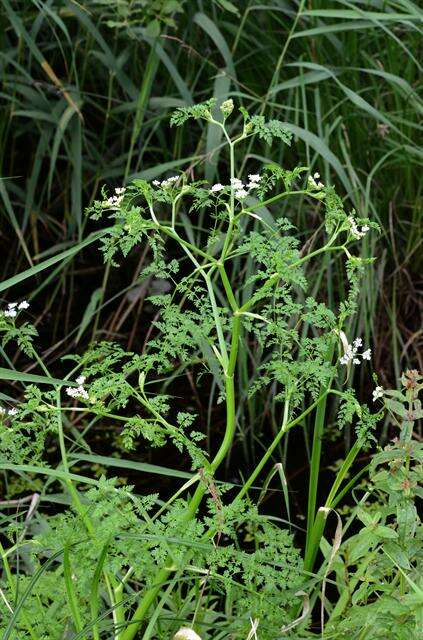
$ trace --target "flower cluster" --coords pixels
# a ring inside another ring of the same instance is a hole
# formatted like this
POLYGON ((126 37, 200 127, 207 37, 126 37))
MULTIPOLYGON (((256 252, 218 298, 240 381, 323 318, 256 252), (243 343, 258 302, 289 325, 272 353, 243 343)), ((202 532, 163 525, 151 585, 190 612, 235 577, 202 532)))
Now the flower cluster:
POLYGON ((84 385, 86 378, 85 376, 80 376, 76 379, 76 383, 80 386, 76 387, 66 387, 66 394, 71 397, 74 398, 88 400, 89 398, 88 392, 86 390, 83 385, 84 385))
POLYGON ((16 408, 12 408, 7 410, 3 407, 0 407, 0 416, 13 416, 17 415, 18 411, 18 409, 16 408))
POLYGON ((384 393, 384 390, 382 386, 378 386, 373 390, 372 394, 373 398, 373 402, 374 402, 378 399, 383 397, 384 393))
POLYGON ((358 353, 358 349, 362 346, 362 338, 356 338, 352 344, 347 344, 344 348, 344 355, 340 359, 340 363, 344 365, 350 364, 351 362, 355 365, 360 364, 360 360, 358 356, 361 356, 362 360, 371 360, 371 349, 367 349, 361 353, 358 353))
POLYGON ((166 188, 171 187, 174 183, 178 181, 180 176, 172 176, 160 182, 159 180, 153 180, 152 184, 157 187, 166 188))
POLYGON ((313 176, 309 176, 308 179, 308 184, 309 188, 313 189, 320 190, 324 188, 324 184, 320 181, 317 181, 320 179, 320 175, 317 171, 313 176))
POLYGON ((357 224, 353 217, 349 215, 348 220, 348 221, 350 225, 350 229, 351 233, 355 239, 362 239, 366 234, 369 230, 369 226, 367 225, 361 226, 361 229, 359 229, 357 224))
POLYGON ((118 208, 122 202, 123 200, 126 189, 125 187, 118 187, 116 188, 115 189, 115 195, 111 196, 106 200, 103 202, 103 206, 106 207, 118 208))
MULTIPOLYGON (((230 183, 230 188, 234 189, 234 194, 237 199, 241 200, 245 198, 249 193, 253 189, 258 188, 261 178, 260 174, 248 174, 248 181, 245 185, 239 178, 231 178, 230 183)), ((219 192, 228 187, 220 183, 216 183, 211 187, 210 192, 215 193, 219 192)))
POLYGON ((26 300, 23 301, 19 303, 15 302, 13 302, 8 304, 7 309, 2 312, 4 316, 9 318, 13 318, 17 316, 18 311, 28 309, 30 305, 29 304, 26 300))
POLYGON ((225 118, 229 117, 231 114, 234 108, 234 103, 232 99, 233 98, 230 98, 226 100, 220 105, 220 110, 224 117, 225 118))

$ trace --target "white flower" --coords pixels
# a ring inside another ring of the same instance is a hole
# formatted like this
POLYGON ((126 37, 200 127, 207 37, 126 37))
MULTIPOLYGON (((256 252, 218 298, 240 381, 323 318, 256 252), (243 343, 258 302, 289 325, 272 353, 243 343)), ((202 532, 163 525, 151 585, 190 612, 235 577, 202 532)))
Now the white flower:
POLYGON ((224 187, 221 183, 217 183, 213 185, 210 190, 212 192, 218 192, 225 188, 224 187))
POLYGON ((165 188, 170 186, 179 179, 179 176, 172 176, 166 179, 161 182, 161 186, 165 188))
POLYGON ((116 189, 115 187, 115 192, 117 195, 121 195, 125 193, 126 189, 125 187, 117 187, 116 189))
POLYGON ((24 303, 20 303, 27 305, 27 306, 23 306, 22 307, 16 302, 8 303, 7 309, 3 311, 4 316, 6 317, 13 318, 17 316, 17 313, 18 309, 25 308, 30 305, 26 302, 25 300, 24 303))
POLYGON ((86 390, 83 385, 87 377, 82 375, 76 379, 76 383, 80 386, 76 387, 67 387, 65 391, 68 396, 74 398, 79 399, 83 399, 88 400, 89 398, 88 392, 86 390))
POLYGON ((259 184, 254 182, 249 182, 248 184, 247 182, 246 188, 250 190, 253 189, 258 188, 259 186, 259 184))
POLYGON ((262 177, 258 174, 249 174, 248 177, 251 183, 256 183, 260 182, 261 178, 262 177))
POLYGON ((317 171, 315 174, 314 172, 313 178, 316 180, 320 178, 320 175, 317 171))
POLYGON ((4 415, 13 416, 17 415, 18 411, 18 409, 14 407, 8 410, 7 411, 4 407, 0 407, 0 416, 6 416, 4 415))
POLYGON ((155 186, 160 186, 160 184, 161 184, 159 180, 155 179, 157 180, 153 180, 152 184, 155 186))
POLYGON ((18 308, 19 310, 28 309, 30 305, 29 304, 29 303, 25 300, 20 303, 19 302, 18 308))
POLYGON ((186 627, 181 627, 175 635, 174 634, 173 640, 201 640, 201 638, 193 629, 186 627))
POLYGON ((369 230, 369 226, 367 225, 362 226, 360 231, 358 227, 356 222, 352 216, 350 216, 347 218, 350 225, 351 233, 355 239, 362 239, 366 234, 369 230))
POLYGON ((373 402, 374 402, 378 399, 383 397, 384 393, 384 391, 383 387, 379 386, 378 385, 372 393, 373 398, 373 402))
POLYGON ((352 362, 355 366, 356 365, 360 364, 359 356, 361 356, 362 360, 370 360, 371 353, 371 349, 368 349, 360 354, 358 350, 362 345, 362 339, 358 337, 354 340, 352 344, 348 344, 345 334, 342 332, 340 332, 343 346, 344 350, 344 354, 339 360, 340 364, 344 365, 348 365, 352 362))
POLYGON ((238 189, 242 189, 244 186, 243 182, 240 179, 236 178, 231 178, 230 182, 233 188, 238 189))
POLYGON ((235 191, 235 197, 241 200, 245 198, 248 194, 248 193, 244 188, 240 188, 235 191))
POLYGON ((103 201, 103 206, 107 206, 113 208, 118 208, 123 200, 124 196, 122 195, 117 195, 109 197, 104 203, 103 201))

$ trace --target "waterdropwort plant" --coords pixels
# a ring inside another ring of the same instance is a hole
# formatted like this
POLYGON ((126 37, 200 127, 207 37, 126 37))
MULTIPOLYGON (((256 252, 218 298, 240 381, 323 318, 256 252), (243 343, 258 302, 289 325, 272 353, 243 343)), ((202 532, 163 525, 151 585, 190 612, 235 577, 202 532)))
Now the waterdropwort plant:
MULTIPOLYGON (((359 243, 376 224, 345 210, 339 195, 303 166, 288 170, 276 164, 252 165, 245 177, 237 172, 245 141, 257 135, 268 144, 291 144, 291 135, 281 122, 250 115, 241 108, 237 117, 232 99, 218 105, 213 100, 177 110, 170 120, 174 127, 200 119, 222 130, 229 157, 229 175, 212 185, 192 178, 192 170, 151 182, 139 178, 96 201, 88 212, 95 221, 105 217, 113 222, 101 246, 106 261, 115 266, 138 245, 149 245, 152 259, 140 276, 165 279, 170 290, 149 296, 156 314, 146 347, 141 353, 127 352, 116 343, 95 342, 85 354, 66 358, 75 364, 64 381, 54 381, 44 366, 43 374, 52 391, 29 383, 16 415, 0 414, 0 437, 8 469, 46 475, 62 482, 70 498, 70 509, 50 517, 38 515, 31 540, 26 540, 29 524, 15 525, 8 530, 11 548, 1 550, 5 573, 0 605, 11 621, 3 625, 4 638, 62 638, 64 627, 69 637, 132 640, 144 629, 146 637, 166 637, 187 626, 204 638, 218 635, 246 638, 255 622, 263 639, 277 637, 282 629, 308 626, 307 616, 296 617, 310 582, 305 571, 312 572, 326 522, 317 506, 317 484, 310 489, 305 560, 301 558, 291 532, 273 523, 251 503, 250 490, 286 433, 315 411, 316 446, 311 460, 318 470, 320 435, 329 396, 340 402, 339 425, 356 421, 356 443, 341 467, 324 508, 331 509, 344 493, 344 481, 359 450, 370 441, 379 414, 358 403, 348 384, 353 365, 365 364, 372 354, 360 337, 346 336, 347 319, 355 312, 361 274, 372 257, 363 257, 359 243), (170 443, 191 460, 192 477, 166 501, 156 494, 140 497, 114 480, 85 478, 72 470, 84 441, 71 429, 76 415, 85 430, 104 423, 116 425, 123 448, 136 449, 142 439, 151 448, 170 443), (218 482, 217 472, 230 453, 236 439, 239 404, 239 354, 254 343, 264 356, 245 397, 273 388, 280 407, 279 428, 252 473, 237 490, 218 482), (204 378, 217 384, 225 411, 225 430, 210 451, 204 450, 197 415, 174 407, 172 395, 160 391, 163 378, 190 366, 195 372, 199 386, 204 378), (346 297, 330 309, 324 291, 311 297, 305 269, 328 254, 343 256, 348 287, 346 297), (307 228, 303 247, 290 219, 278 215, 277 204, 289 198, 293 208, 299 196, 315 204, 323 225, 313 237, 307 228), (53 433, 58 438, 61 460, 56 470, 47 465, 42 454, 53 433), (25 576, 17 577, 10 560, 22 554, 26 567, 25 576), (54 593, 57 607, 45 594, 54 593)), ((0 315, 3 346, 22 335, 32 339, 33 334, 8 305, 0 315)), ((31 341, 26 354, 39 360, 31 341)))

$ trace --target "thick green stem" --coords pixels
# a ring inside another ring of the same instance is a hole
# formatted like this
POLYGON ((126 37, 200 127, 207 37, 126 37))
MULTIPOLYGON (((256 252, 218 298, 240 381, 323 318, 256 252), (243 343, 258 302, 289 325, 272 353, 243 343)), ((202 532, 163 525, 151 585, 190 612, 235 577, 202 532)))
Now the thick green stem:
MULTIPOLYGON (((234 375, 237 360, 241 318, 234 314, 233 321, 231 346, 229 359, 225 373, 226 407, 226 427, 224 437, 218 451, 210 465, 208 471, 213 475, 227 454, 232 444, 236 426, 234 375)), ((169 556, 163 567, 158 571, 153 584, 145 593, 126 628, 119 636, 119 640, 133 640, 137 633, 147 613, 160 591, 170 572, 176 570, 169 556)), ((188 522, 194 518, 203 497, 208 487, 203 483, 198 485, 183 517, 182 522, 188 522)))

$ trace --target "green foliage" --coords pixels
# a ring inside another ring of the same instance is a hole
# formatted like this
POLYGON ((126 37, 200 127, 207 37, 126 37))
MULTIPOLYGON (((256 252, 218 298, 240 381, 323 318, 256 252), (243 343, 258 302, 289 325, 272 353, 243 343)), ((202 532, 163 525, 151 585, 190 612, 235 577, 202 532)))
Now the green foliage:
POLYGON ((128 30, 130 37, 136 37, 136 29, 140 27, 145 27, 147 35, 154 37, 160 35, 160 29, 164 27, 176 28, 175 16, 183 11, 183 0, 93 0, 91 11, 98 14, 99 18, 104 21, 109 29, 128 30))
POLYGON ((216 100, 212 98, 205 102, 188 107, 181 107, 174 111, 170 119, 171 126, 181 126, 190 119, 199 120, 197 119, 202 119, 210 121, 213 118, 211 113, 216 104, 216 100))
POLYGON ((292 134, 284 127, 283 123, 276 120, 271 120, 266 123, 264 116, 253 116, 246 120, 245 129, 266 142, 266 144, 271 145, 275 138, 289 145, 291 142, 292 134))
POLYGON ((421 497, 421 484, 423 477, 423 444, 412 437, 413 427, 421 412, 421 402, 418 396, 423 387, 422 378, 416 371, 407 371, 402 378, 403 391, 383 391, 384 404, 398 432, 393 441, 372 457, 369 474, 370 484, 366 483, 366 495, 354 512, 362 526, 358 533, 351 536, 343 542, 333 567, 340 596, 339 603, 327 626, 328 637, 332 632, 336 638, 349 638, 360 632, 376 638, 392 637, 401 640, 418 636, 423 606, 421 579, 423 564, 422 546, 423 528, 417 509, 417 502, 421 497))
MULTIPOLYGON (((112 222, 102 240, 102 250, 109 269, 117 267, 116 256, 129 258, 141 248, 148 248, 151 261, 139 274, 143 284, 150 279, 157 285, 145 296, 155 313, 143 349, 126 350, 117 342, 94 340, 84 354, 66 355, 64 361, 73 367, 62 382, 53 382, 53 391, 29 387, 15 415, 2 411, 1 423, 7 463, 15 469, 48 474, 52 482, 61 482, 65 493, 58 498, 65 506, 52 515, 42 511, 27 525, 8 531, 11 547, 1 555, 6 568, 1 586, 4 597, 0 604, 6 616, 21 589, 19 570, 24 557, 24 591, 18 611, 1 630, 8 636, 7 625, 23 638, 59 638, 63 630, 82 636, 109 634, 113 640, 133 640, 148 624, 165 638, 174 634, 180 621, 203 620, 205 638, 216 636, 210 616, 218 615, 223 633, 239 639, 248 637, 252 620, 259 620, 261 638, 271 640, 285 627, 294 628, 301 595, 315 587, 303 571, 303 560, 292 533, 254 506, 248 490, 288 429, 300 425, 328 394, 341 398, 338 423, 344 427, 357 417, 357 441, 351 451, 355 454, 370 440, 380 415, 359 402, 345 383, 344 367, 362 362, 356 357, 361 338, 348 345, 346 320, 357 311, 361 279, 370 260, 357 255, 361 241, 373 226, 346 209, 333 191, 309 175, 305 189, 300 183, 305 167, 288 170, 268 164, 262 173, 248 173, 248 181, 235 176, 235 164, 246 140, 253 136, 269 145, 274 138, 289 144, 291 138, 283 124, 241 111, 244 121, 238 131, 229 130, 227 120, 233 113, 233 102, 225 101, 219 110, 224 119, 214 119, 214 100, 196 106, 178 109, 171 122, 179 126, 191 118, 204 120, 222 132, 229 150, 230 178, 227 184, 190 180, 188 173, 150 181, 137 178, 127 187, 118 187, 110 197, 106 191, 87 210, 96 223, 106 216, 112 222), (81 476, 77 457, 86 458, 85 432, 112 422, 119 446, 131 451, 175 448, 183 466, 197 472, 169 496, 155 493, 141 497, 121 480, 81 476), (215 476, 223 462, 228 460, 237 434, 237 418, 242 399, 271 390, 282 420, 267 451, 235 497, 219 486, 215 476), (202 448, 204 435, 193 407, 165 389, 183 372, 199 390, 202 380, 215 380, 224 408, 222 433, 210 451, 202 448), (316 248, 302 241, 291 219, 283 215, 260 217, 266 203, 300 196, 325 209, 327 236, 319 224, 316 248), (335 251, 351 287, 335 305, 327 290, 314 293, 306 269, 335 251), (264 355, 260 367, 245 365, 249 379, 242 381, 239 363, 246 353, 244 344, 253 341, 264 355), (48 437, 57 436, 61 460, 57 467, 44 453, 48 437), (55 578, 60 584, 52 601, 46 594, 55 578), (203 221, 194 234, 193 217, 203 221), (179 611, 178 601, 192 603, 179 611), (344 355, 334 357, 337 345, 344 355)), ((368 553, 388 553, 381 542, 408 536, 416 515, 409 502, 377 518, 366 543, 368 553), (398 518, 397 530, 390 525, 393 514, 398 518)), ((30 331, 3 313, 7 348, 12 338, 22 345, 30 331)), ((34 347, 26 351, 53 381, 34 347)), ((353 459, 349 454, 340 471, 344 478, 353 459)), ((376 593, 372 586, 362 597, 365 604, 376 593)), ((309 615, 299 621, 305 633, 310 624, 309 615)), ((342 624, 354 628, 348 611, 342 624)), ((338 475, 333 490, 335 498, 340 486, 338 475)), ((369 349, 357 355, 368 361, 369 349)), ((362 606, 361 591, 353 605, 362 606)))
MULTIPOLYGON (((415 283, 422 271, 421 232, 421 72, 418 53, 422 10, 415 1, 342 5, 333 1, 321 8, 294 2, 287 14, 281 13, 279 4, 156 0, 94 0, 88 4, 58 0, 53 3, 1 0, 2 18, 1 198, 0 249, 4 293, 20 283, 34 299, 33 324, 0 315, 4 380, 0 397, 0 463, 18 465, 17 473, 3 469, 1 482, 7 498, 43 494, 37 512, 21 503, 1 507, 6 520, 26 519, 0 567, 3 583, 7 558, 19 579, 17 592, 2 584, 11 608, 0 598, 5 620, 18 606, 35 573, 26 553, 46 514, 65 509, 72 493, 66 484, 28 471, 28 465, 63 474, 66 462, 57 462, 61 430, 71 455, 104 453, 102 463, 87 466, 72 457, 71 472, 93 476, 104 470, 104 458, 120 464, 119 475, 125 481, 124 461, 116 461, 122 442, 132 450, 131 457, 174 466, 168 454, 172 442, 183 448, 175 458, 180 467, 205 467, 204 452, 217 450, 225 423, 224 345, 229 352, 233 315, 212 259, 219 257, 227 233, 231 188, 212 194, 201 178, 228 180, 229 164, 221 146, 223 132, 206 116, 190 126, 195 102, 215 92, 209 111, 213 118, 228 120, 227 134, 236 136, 242 119, 229 96, 242 100, 248 136, 239 143, 235 172, 255 171, 271 154, 274 163, 262 172, 262 181, 243 204, 237 201, 233 241, 224 264, 239 307, 253 297, 254 304, 243 315, 236 375, 236 448, 224 467, 231 478, 241 457, 244 475, 262 463, 262 451, 288 468, 289 496, 298 497, 298 479, 308 476, 307 457, 314 441, 323 442, 323 481, 319 483, 318 500, 323 502, 330 461, 325 438, 336 419, 332 392, 322 417, 322 436, 313 437, 312 416, 301 413, 331 382, 341 397, 339 446, 355 438, 368 447, 386 431, 374 429, 378 416, 360 402, 369 395, 367 370, 351 365, 345 369, 326 357, 326 347, 336 340, 335 328, 350 337, 361 334, 376 353, 372 363, 387 382, 418 358, 422 338, 415 283), (101 209, 115 227, 104 242, 105 266, 85 235, 92 223, 80 213, 97 198, 99 183, 127 185, 123 206, 101 209), (91 348, 93 359, 68 374, 69 381, 84 373, 83 396, 68 396, 63 383, 59 402, 51 374, 64 378, 69 361, 60 359, 65 352, 84 348, 99 339, 131 344, 120 358, 117 344, 91 348), (168 226, 174 203, 178 234, 208 255, 195 254, 215 293, 217 314, 213 312, 202 272, 190 269, 185 250, 150 218, 150 205, 161 225, 168 226), (300 461, 296 437, 266 449, 282 421, 281 401, 290 418, 300 417, 306 444, 300 461), (332 248, 294 268, 293 264, 323 245, 321 224, 330 236, 344 226, 332 248), (351 214, 356 226, 380 224, 383 240, 375 247, 375 233, 361 241, 352 235, 351 214), (177 106, 187 127, 168 135, 169 112, 177 106), (254 256, 238 250, 254 234, 266 237, 254 256), (179 181, 154 188, 151 179, 178 172, 179 181), (287 218, 296 228, 269 234, 280 218, 287 218), (326 186, 301 181, 303 173, 314 175, 318 169, 326 186), (155 278, 162 277, 169 297, 163 303, 155 278), (267 287, 267 260, 279 277, 267 287), (299 197, 278 193, 281 186, 305 192, 299 197), (154 438, 167 445, 157 453, 149 449, 154 438), (200 451, 194 430, 207 431, 200 451), (142 271, 143 282, 131 282, 132 269, 142 271), (38 387, 27 385, 32 374, 44 379, 38 387), (368 268, 369 255, 380 255, 375 269, 368 268), (350 280, 348 292, 344 276, 345 256, 350 280), (291 262, 277 254, 285 248, 293 258, 291 262), (277 200, 258 206, 266 194, 277 200), (216 316, 224 335, 218 338, 216 316), (292 269, 300 281, 289 281, 292 269), (121 261, 123 269, 108 269, 121 261), (175 203, 184 186, 188 191, 175 203), (296 144, 288 145, 292 131, 296 144)), ((199 596, 204 574, 188 588, 185 573, 172 587, 173 572, 149 611, 153 625, 138 634, 169 640, 182 618, 204 637, 232 635, 239 618, 238 598, 220 597, 217 578, 204 600, 199 596)), ((75 636, 60 548, 53 571, 40 551, 43 586, 25 602, 37 632, 33 634, 19 617, 17 638, 75 636)), ((373 590, 366 605, 350 609, 345 636, 414 637, 412 604, 418 602, 418 592, 404 590, 404 602, 373 590)), ((86 625, 100 612, 101 637, 113 638, 113 617, 110 592, 98 566, 107 540, 89 569, 101 598, 96 607, 88 606, 86 593, 78 602, 86 625)), ((416 424, 407 420, 401 391, 383 396, 407 433, 416 424)), ((128 580, 124 587, 127 616, 139 582, 128 580)), ((263 613, 256 634, 280 637, 280 626, 269 630, 263 613)), ((246 607, 237 629, 244 640, 252 631, 246 607)), ((156 485, 153 475, 136 487, 156 485)), ((298 624, 290 633, 293 637, 305 635, 298 624)), ((85 500, 83 480, 73 481, 85 500)))

